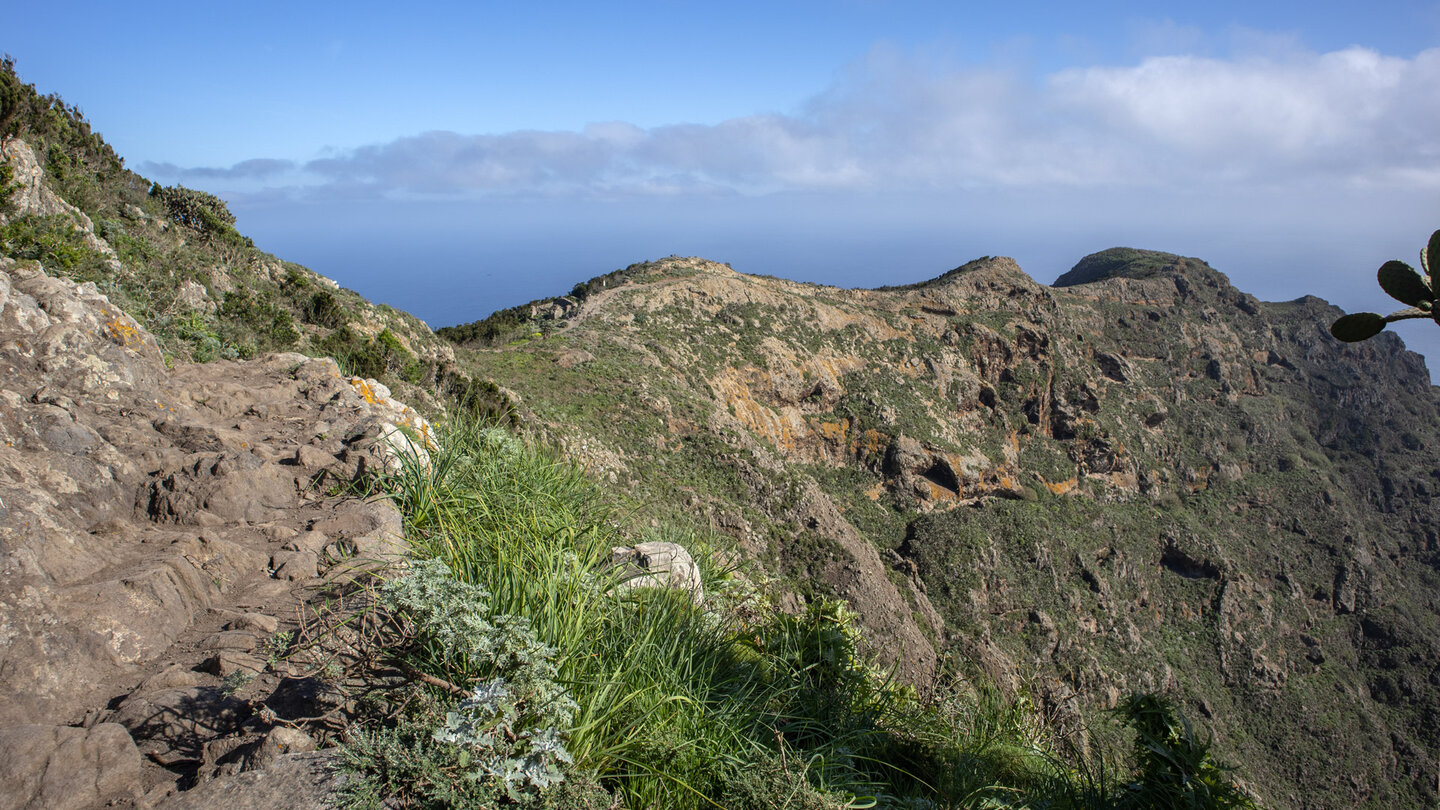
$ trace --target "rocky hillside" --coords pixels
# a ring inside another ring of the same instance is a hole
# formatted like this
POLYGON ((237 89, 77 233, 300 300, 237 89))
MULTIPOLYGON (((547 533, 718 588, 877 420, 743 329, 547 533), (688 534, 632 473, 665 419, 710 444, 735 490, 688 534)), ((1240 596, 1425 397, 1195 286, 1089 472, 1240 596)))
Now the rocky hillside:
POLYGON ((501 413, 505 406, 493 391, 456 372, 452 350, 415 316, 372 302, 305 268, 259 250, 234 228, 235 219, 223 201, 207 193, 178 186, 162 187, 131 171, 76 108, 21 81, 8 59, 0 61, 0 256, 40 262, 51 274, 89 283, 151 333, 168 361, 246 359, 281 350, 335 358, 346 372, 383 381, 417 407, 439 413, 450 401, 501 413))
POLYGON ((295 657, 303 607, 322 585, 335 586, 390 560, 403 542, 400 513, 387 502, 355 497, 402 453, 425 453, 429 423, 374 377, 392 380, 435 409, 484 394, 445 369, 452 354, 415 318, 368 303, 318 275, 260 253, 215 215, 224 205, 208 195, 151 193, 68 106, 15 81, 7 60, 0 67, 0 376, 0 691, 0 807, 26 808, 319 806, 334 787, 333 753, 306 753, 332 736, 349 707, 334 678, 295 657), (335 361, 275 349, 333 353, 364 378, 344 373, 335 361), (212 217, 195 215, 197 200, 212 217))
POLYGON ((298 719, 330 712, 334 691, 313 673, 277 663, 293 638, 300 605, 323 573, 334 582, 387 558, 401 541, 399 513, 388 502, 324 496, 337 484, 363 480, 393 461, 394 449, 425 433, 426 423, 375 382, 343 377, 333 361, 288 354, 168 368, 153 337, 89 285, 51 277, 37 265, 0 257, 0 568, 0 690, 0 807, 86 808, 111 801, 153 806, 181 788, 279 763, 306 778, 314 761, 277 758, 316 746, 298 719))
POLYGON ((645 504, 722 530, 788 581, 792 605, 824 592, 849 598, 874 644, 903 677, 922 686, 938 673, 976 665, 1005 687, 1034 694, 1081 747, 1105 728, 1096 715, 1131 690, 1159 690, 1179 697, 1252 790, 1272 807, 1427 807, 1435 804, 1440 707, 1440 530, 1432 499, 1439 495, 1440 403, 1421 360, 1391 335, 1355 347, 1338 344, 1324 330, 1339 311, 1316 298, 1267 304, 1241 292, 1201 260, 1118 248, 1085 259, 1052 287, 1037 283, 1008 258, 982 258, 925 283, 883 290, 848 290, 749 276, 705 260, 672 258, 596 278, 564 296, 441 332, 462 345, 461 363, 511 392, 525 413, 584 463, 645 504))

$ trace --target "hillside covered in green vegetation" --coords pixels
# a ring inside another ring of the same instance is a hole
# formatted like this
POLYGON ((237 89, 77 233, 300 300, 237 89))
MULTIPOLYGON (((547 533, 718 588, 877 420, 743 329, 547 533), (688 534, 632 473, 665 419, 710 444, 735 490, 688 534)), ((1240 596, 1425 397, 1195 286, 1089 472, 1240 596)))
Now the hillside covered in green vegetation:
POLYGON ((1244 765, 1236 776, 1270 807, 1425 806, 1434 800, 1440 688, 1440 578, 1434 454, 1440 410, 1422 361, 1390 336, 1346 347, 1325 332, 1340 311, 1314 298, 1269 304, 1242 293, 1201 260, 1150 251, 1115 249, 1085 258, 1051 288, 1034 282, 1009 259, 985 258, 904 289, 848 290, 749 276, 704 260, 671 257, 603 277, 588 296, 540 301, 493 320, 446 330, 467 369, 521 395, 527 418, 588 466, 654 509, 724 533, 775 576, 790 606, 838 595, 848 599, 876 655, 906 681, 923 685, 959 661, 977 668, 1006 694, 1029 694, 1054 728, 1081 746, 1118 744, 1103 714, 1137 690, 1168 694, 1212 734, 1221 758, 1244 765))

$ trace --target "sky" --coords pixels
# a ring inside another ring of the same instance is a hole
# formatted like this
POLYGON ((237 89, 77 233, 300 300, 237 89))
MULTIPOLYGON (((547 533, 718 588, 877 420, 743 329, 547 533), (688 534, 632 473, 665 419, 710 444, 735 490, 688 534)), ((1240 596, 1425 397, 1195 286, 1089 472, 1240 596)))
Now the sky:
MULTIPOLYGON (((154 180, 205 189, 225 198, 256 245, 438 326, 476 320, 497 309, 568 291, 577 282, 636 262, 674 254, 705 256, 740 270, 841 286, 873 286, 921 281, 983 255, 1012 255, 1031 276, 1047 284, 1088 253, 1120 245, 1198 256, 1265 301, 1316 294, 1350 311, 1396 309, 1374 285, 1374 270, 1388 258, 1411 262, 1440 217, 1440 1, 1308 2, 925 2, 838 0, 749 2, 467 3, 28 3, 0 0, 0 44, 24 79, 77 105, 134 169, 154 180)), ((1414 321, 1399 331, 1411 347, 1440 361, 1440 329, 1414 321)))

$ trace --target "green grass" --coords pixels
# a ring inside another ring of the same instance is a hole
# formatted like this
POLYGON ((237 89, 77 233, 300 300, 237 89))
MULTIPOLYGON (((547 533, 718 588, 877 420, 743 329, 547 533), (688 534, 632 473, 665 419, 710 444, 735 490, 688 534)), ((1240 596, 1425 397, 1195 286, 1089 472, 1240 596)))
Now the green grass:
POLYGON ((376 807, 388 799, 419 807, 661 807, 665 808, 858 807, 1109 807, 1142 789, 1106 776, 1121 771, 1066 758, 1039 710, 1022 695, 1006 698, 979 676, 952 679, 927 700, 891 680, 859 652, 859 635, 844 602, 815 598, 799 616, 780 613, 764 598, 765 585, 722 563, 718 540, 666 524, 633 538, 617 527, 638 523, 614 497, 551 451, 474 420, 450 423, 428 467, 412 459, 392 482, 415 556, 429 561, 386 584, 387 604, 401 631, 391 640, 390 655, 401 664, 455 690, 419 685, 395 697, 394 711, 356 727, 346 751, 355 778, 346 792, 349 807, 376 807), (691 550, 703 573, 705 599, 699 605, 682 589, 619 589, 620 570, 607 566, 612 547, 649 539, 678 542, 691 550))

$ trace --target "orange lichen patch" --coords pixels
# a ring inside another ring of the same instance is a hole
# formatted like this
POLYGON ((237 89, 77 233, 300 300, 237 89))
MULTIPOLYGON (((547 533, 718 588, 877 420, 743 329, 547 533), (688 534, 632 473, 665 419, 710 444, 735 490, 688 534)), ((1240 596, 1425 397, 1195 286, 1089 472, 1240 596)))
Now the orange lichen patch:
POLYGON ((378 400, 377 394, 367 381, 358 377, 354 377, 349 381, 359 395, 368 403, 373 404, 378 400))
POLYGON ((852 442, 851 453, 858 455, 868 455, 882 452, 889 444, 890 437, 882 432, 872 429, 868 429, 856 436, 852 442))
POLYGON ((961 494, 956 492, 927 479, 923 479, 928 491, 928 500, 942 502, 957 500, 961 494))
POLYGON ((877 501, 884 495, 884 486, 883 482, 879 482, 864 492, 865 496, 872 501, 877 501))
POLYGON ((838 422, 826 422, 812 423, 812 427, 822 440, 828 444, 846 446, 849 433, 850 423, 848 419, 842 419, 838 422))
POLYGON ((143 334, 135 323, 121 313, 111 311, 109 318, 104 325, 104 331, 107 337, 121 347, 138 352, 144 345, 143 334))
POLYGON ((1042 478, 1041 481, 1044 485, 1052 494, 1059 495, 1064 495, 1075 489, 1078 484, 1078 478, 1072 477, 1063 481, 1053 483, 1046 481, 1042 478))
POLYGON ((820 440, 830 454, 861 458, 883 453, 888 446, 891 437, 874 429, 859 431, 847 417, 836 421, 811 420, 808 424, 812 435, 820 440))
POLYGON ((811 428, 794 408, 783 408, 777 412, 756 401, 750 388, 735 369, 726 369, 710 381, 711 386, 736 418, 744 427, 785 454, 794 454, 804 442, 812 438, 811 428))

